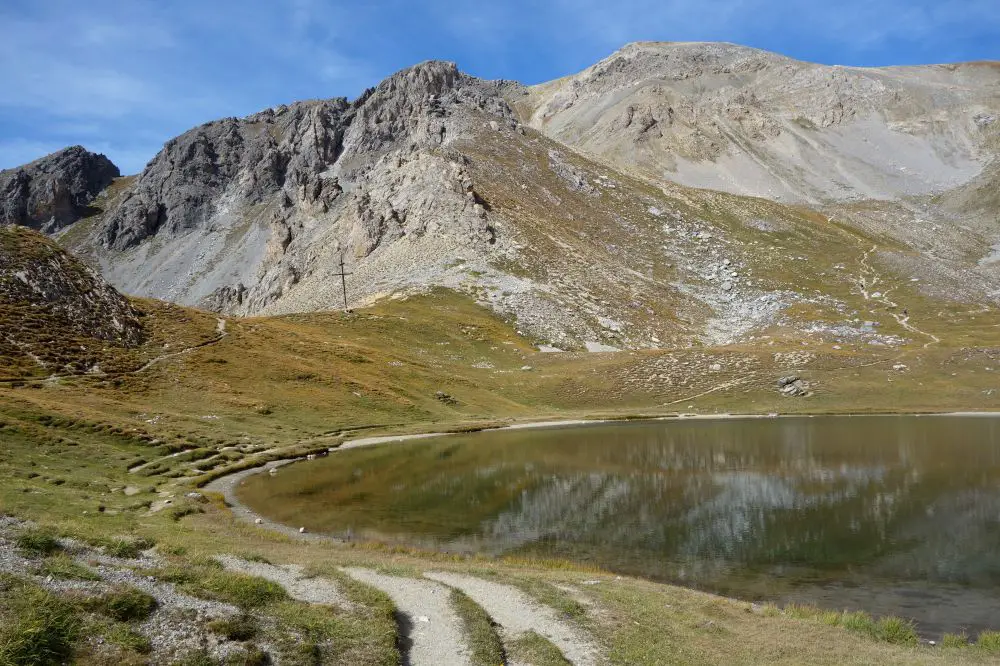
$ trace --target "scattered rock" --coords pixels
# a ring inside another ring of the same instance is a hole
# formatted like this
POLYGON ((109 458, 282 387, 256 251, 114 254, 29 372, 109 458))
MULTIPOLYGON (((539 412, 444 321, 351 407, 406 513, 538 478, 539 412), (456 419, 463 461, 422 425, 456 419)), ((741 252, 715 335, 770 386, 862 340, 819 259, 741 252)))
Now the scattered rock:
POLYGON ((439 390, 435 394, 435 399, 445 404, 450 405, 457 405, 458 401, 453 397, 447 393, 439 390))

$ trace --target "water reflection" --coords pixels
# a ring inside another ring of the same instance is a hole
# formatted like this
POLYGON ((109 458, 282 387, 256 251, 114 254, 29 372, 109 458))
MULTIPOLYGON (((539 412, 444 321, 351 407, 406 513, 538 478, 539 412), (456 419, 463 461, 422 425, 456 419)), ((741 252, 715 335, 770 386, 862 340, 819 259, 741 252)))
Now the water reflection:
POLYGON ((836 607, 862 607, 875 612, 908 612, 923 623, 925 631, 966 627, 974 631, 1000 615, 1000 420, 988 418, 924 417, 834 417, 798 419, 635 423, 552 430, 489 433, 337 454, 323 461, 293 466, 276 477, 256 476, 242 490, 244 499, 274 519, 332 533, 345 532, 448 549, 570 558, 617 571, 685 583, 743 597, 821 602, 836 607), (941 608, 953 609, 942 619, 941 608))

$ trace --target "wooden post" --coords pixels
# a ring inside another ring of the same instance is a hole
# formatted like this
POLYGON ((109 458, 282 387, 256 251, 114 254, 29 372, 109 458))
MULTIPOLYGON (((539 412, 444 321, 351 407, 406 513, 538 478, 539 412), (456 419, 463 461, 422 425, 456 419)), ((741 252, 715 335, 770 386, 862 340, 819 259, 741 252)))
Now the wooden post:
POLYGON ((344 304, 344 310, 348 312, 348 306, 346 292, 346 276, 352 273, 345 273, 345 266, 343 256, 341 253, 339 268, 340 266, 340 271, 336 274, 341 277, 342 283, 343 296, 344 304))

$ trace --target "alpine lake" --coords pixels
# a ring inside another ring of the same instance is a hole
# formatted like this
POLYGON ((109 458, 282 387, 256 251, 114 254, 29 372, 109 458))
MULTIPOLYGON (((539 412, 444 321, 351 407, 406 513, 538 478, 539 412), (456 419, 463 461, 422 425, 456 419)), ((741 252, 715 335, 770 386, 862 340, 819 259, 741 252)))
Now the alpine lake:
POLYGON ((285 466, 275 475, 251 475, 238 489, 238 498, 257 513, 284 524, 345 539, 375 541, 449 552, 566 560, 612 572, 679 584, 746 600, 810 604, 834 610, 865 610, 875 615, 894 614, 913 619, 922 635, 1000 628, 1000 416, 825 416, 778 418, 682 419, 604 423, 567 427, 499 430, 356 448, 285 466))

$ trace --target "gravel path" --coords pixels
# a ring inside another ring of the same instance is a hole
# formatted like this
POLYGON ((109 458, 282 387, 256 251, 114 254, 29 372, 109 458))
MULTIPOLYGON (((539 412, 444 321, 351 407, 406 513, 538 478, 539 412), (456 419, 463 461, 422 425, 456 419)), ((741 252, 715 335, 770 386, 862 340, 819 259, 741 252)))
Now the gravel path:
POLYGON ((406 622, 401 622, 400 635, 404 641, 403 652, 403 666, 459 666, 471 663, 471 654, 464 635, 462 621, 451 606, 449 588, 431 581, 386 575, 368 569, 358 568, 344 568, 344 572, 360 582, 373 586, 389 595, 406 622))
POLYGON ((491 582, 470 576, 444 572, 427 572, 426 577, 462 591, 485 610, 504 630, 505 636, 514 637, 530 630, 546 638, 559 648, 567 659, 576 666, 595 666, 603 662, 597 647, 589 636, 582 630, 559 618, 555 610, 537 602, 515 587, 491 582))
POLYGON ((309 603, 337 606, 346 609, 354 608, 354 604, 347 599, 333 581, 324 578, 303 576, 302 567, 295 565, 277 566, 266 563, 247 561, 233 556, 226 555, 215 558, 228 570, 267 579, 281 585, 292 599, 309 603))

